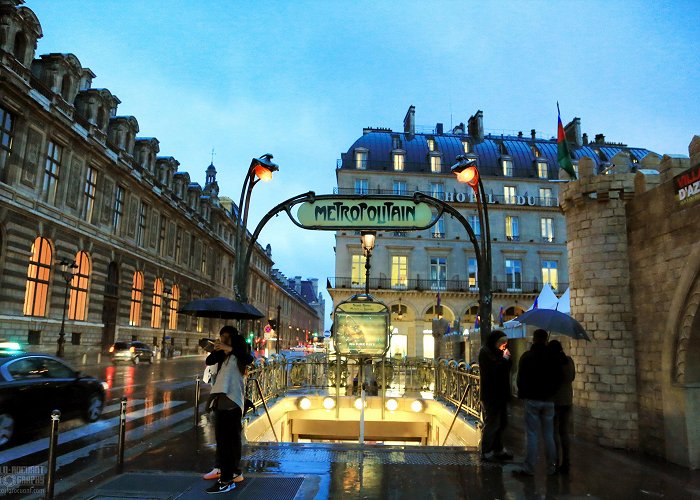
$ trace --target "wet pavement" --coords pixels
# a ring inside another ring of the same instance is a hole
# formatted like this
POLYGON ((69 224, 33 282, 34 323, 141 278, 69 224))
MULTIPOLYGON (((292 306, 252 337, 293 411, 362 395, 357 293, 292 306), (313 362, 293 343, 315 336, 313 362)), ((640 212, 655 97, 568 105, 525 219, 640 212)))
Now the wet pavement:
MULTIPOLYGON (((595 498, 606 499, 700 499, 700 471, 693 471, 632 452, 609 450, 573 439, 572 470, 568 475, 546 476, 542 466, 534 477, 521 478, 511 474, 519 463, 483 463, 476 451, 457 448, 310 443, 306 444, 251 443, 244 447, 243 467, 246 478, 234 491, 220 495, 225 498, 256 499, 322 499, 329 498, 408 499, 536 499, 551 498, 564 499, 595 498)), ((201 474, 211 469, 214 458, 214 447, 203 438, 202 428, 187 430, 137 456, 127 460, 122 474, 111 471, 74 490, 63 493, 59 498, 94 499, 139 498, 144 499, 189 499, 212 498, 203 491, 213 482, 201 479, 201 474)), ((523 457, 522 429, 512 426, 508 433, 517 459, 523 457)))

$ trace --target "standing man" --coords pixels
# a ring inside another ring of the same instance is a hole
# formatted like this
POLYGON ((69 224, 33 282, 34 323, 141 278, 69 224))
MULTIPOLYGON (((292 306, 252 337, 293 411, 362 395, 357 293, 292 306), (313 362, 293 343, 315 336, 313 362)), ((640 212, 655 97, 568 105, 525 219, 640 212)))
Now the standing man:
POLYGON ((521 356, 517 375, 518 397, 524 400, 524 406, 527 448, 526 458, 522 468, 513 471, 514 474, 530 476, 534 475, 538 454, 538 447, 539 432, 542 432, 546 450, 547 474, 551 475, 556 473, 556 451, 553 432, 554 408, 554 397, 561 382, 561 368, 547 348, 548 333, 542 329, 537 329, 534 333, 532 347, 521 356))
POLYGON ((503 444, 503 433, 507 426, 507 405, 511 396, 510 389, 510 371, 512 363, 510 353, 507 347, 507 335, 502 331, 494 329, 489 336, 486 343, 481 349, 478 356, 481 385, 480 400, 481 398, 484 420, 484 427, 482 433, 482 459, 486 461, 493 460, 509 460, 514 457, 505 448, 503 444))

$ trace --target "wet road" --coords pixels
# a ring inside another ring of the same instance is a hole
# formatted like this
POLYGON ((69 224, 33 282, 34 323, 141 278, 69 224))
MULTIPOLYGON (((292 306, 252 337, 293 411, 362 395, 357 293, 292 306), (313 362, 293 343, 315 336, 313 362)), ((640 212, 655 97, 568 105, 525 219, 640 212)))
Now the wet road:
MULTIPOLYGON (((193 429, 196 376, 201 376, 204 366, 204 356, 177 358, 151 364, 113 366, 109 364, 82 367, 81 371, 105 381, 109 386, 106 392, 103 414, 98 421, 88 424, 79 419, 61 421, 59 429, 59 443, 57 459, 56 482, 61 481, 64 485, 77 484, 111 469, 116 466, 121 401, 122 397, 127 397, 126 434, 126 458, 136 456, 186 430, 193 429)), ((50 424, 47 420, 47 428, 0 452, 0 469, 5 484, 17 488, 23 483, 32 482, 38 487, 43 485, 48 456, 50 424)), ((209 387, 203 384, 203 395, 201 401, 205 400, 209 387)), ((13 489, 4 484, 6 493, 13 489)))

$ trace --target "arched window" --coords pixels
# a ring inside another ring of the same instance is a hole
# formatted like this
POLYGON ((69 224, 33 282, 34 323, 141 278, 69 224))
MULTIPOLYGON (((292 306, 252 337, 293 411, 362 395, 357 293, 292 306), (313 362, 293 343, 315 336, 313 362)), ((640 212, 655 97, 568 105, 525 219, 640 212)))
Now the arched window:
POLYGON ((70 284, 71 288, 68 315, 68 319, 73 320, 85 320, 87 315, 88 292, 90 273, 91 275, 91 265, 87 252, 81 251, 76 254, 75 262, 78 267, 70 284))
POLYGON ((48 240, 41 237, 37 237, 32 246, 28 270, 24 304, 24 314, 30 316, 46 316, 49 280, 52 260, 52 250, 48 240))
POLYGON ((27 48, 27 43, 26 36, 22 32, 18 32, 15 37, 13 55, 20 63, 24 65, 25 61, 25 56, 27 48))
POLYGON ((179 305, 180 291, 178 285, 173 285, 171 293, 172 293, 172 297, 168 305, 168 319, 169 317, 168 328, 172 330, 177 329, 177 320, 179 305))
POLYGON ((129 326, 140 326, 141 318, 141 313, 143 290, 143 274, 138 271, 134 272, 132 287, 129 326))
POLYGON ((151 328, 160 328, 162 325, 162 314, 163 292, 163 283, 162 279, 158 278, 154 282, 152 305, 152 309, 151 328))
POLYGON ((70 101, 70 99, 72 88, 72 81, 69 75, 65 74, 62 79, 61 86, 61 95, 65 101, 70 101))

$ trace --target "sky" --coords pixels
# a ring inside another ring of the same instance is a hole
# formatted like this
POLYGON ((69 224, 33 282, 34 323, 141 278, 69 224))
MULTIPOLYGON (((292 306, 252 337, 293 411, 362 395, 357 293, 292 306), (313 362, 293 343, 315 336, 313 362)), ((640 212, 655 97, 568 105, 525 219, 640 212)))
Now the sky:
MULTIPOLYGON (((204 185, 205 169, 214 159, 221 196, 230 196, 237 204, 250 159, 270 152, 281 168, 270 183, 257 183, 252 195, 248 227, 252 231, 263 216, 279 202, 308 191, 329 195, 336 186, 335 164, 368 126, 401 129, 408 106, 416 105, 416 128, 432 129, 439 121, 448 129, 482 109, 486 133, 515 133, 535 129, 539 137, 555 137, 558 100, 564 124, 577 116, 590 139, 602 132, 608 140, 667 154, 687 154, 692 135, 700 133, 700 2, 677 0, 670 2, 634 1, 372 1, 118 0, 25 0, 40 20, 44 37, 38 41, 37 55, 58 52, 71 53, 95 73, 94 88, 107 88, 122 101, 116 114, 137 117, 141 137, 157 137, 161 156, 173 156, 194 181, 204 185)), ((258 242, 271 245, 275 267, 289 277, 318 278, 330 311, 330 298, 325 291, 325 278, 335 276, 334 233, 299 229, 283 213, 266 224, 258 242)))

